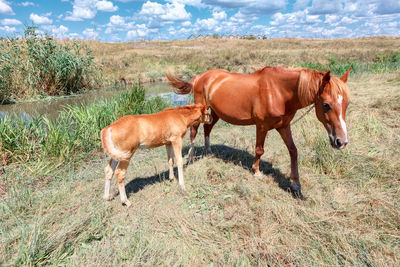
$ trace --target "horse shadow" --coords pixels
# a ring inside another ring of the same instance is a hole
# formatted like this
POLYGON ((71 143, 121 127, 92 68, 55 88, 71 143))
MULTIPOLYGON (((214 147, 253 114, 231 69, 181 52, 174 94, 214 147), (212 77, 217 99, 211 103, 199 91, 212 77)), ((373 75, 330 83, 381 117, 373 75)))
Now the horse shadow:
MULTIPOLYGON (((211 145, 211 149, 213 152, 213 156, 227 162, 231 162, 234 164, 252 172, 252 167, 254 159, 254 155, 251 154, 244 150, 238 149, 224 145, 211 145)), ((278 169, 273 167, 272 163, 266 161, 260 160, 259 170, 265 175, 271 175, 274 180, 278 185, 281 189, 287 192, 292 193, 290 187, 290 178, 285 175, 278 169)), ((198 160, 204 156, 205 152, 204 147, 195 147, 195 154, 194 161, 198 160)), ((186 155, 189 149, 185 147, 182 151, 183 155, 186 155)))
MULTIPOLYGON (((254 156, 246 151, 234 148, 224 145, 212 145, 211 148, 213 152, 213 156, 227 162, 231 162, 234 164, 252 172, 252 165, 254 160, 254 156)), ((148 186, 165 181, 169 181, 169 170, 168 170, 152 176, 135 178, 125 185, 127 196, 134 194, 148 186)), ((270 175, 282 190, 286 192, 291 193, 294 198, 299 198, 299 196, 293 193, 290 188, 290 178, 285 175, 278 169, 273 167, 271 163, 266 161, 260 160, 260 164, 259 167, 261 172, 265 175, 270 175)), ((205 154, 204 147, 199 147, 195 146, 195 155, 194 160, 200 160, 205 154)), ((183 156, 187 155, 190 146, 185 146, 182 150, 183 156)), ((177 173, 175 167, 173 172, 177 173)), ((117 193, 114 197, 119 194, 117 193)))

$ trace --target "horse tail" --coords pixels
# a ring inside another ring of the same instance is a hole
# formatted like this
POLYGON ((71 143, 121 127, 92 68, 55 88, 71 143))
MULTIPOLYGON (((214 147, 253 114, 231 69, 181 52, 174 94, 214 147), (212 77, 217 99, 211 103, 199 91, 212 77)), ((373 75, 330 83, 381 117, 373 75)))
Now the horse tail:
POLYGON ((132 155, 132 153, 128 151, 120 151, 115 145, 112 139, 111 134, 111 130, 110 126, 101 130, 100 134, 101 142, 102 145, 104 149, 105 153, 113 159, 118 161, 125 160, 129 160, 132 155))
POLYGON ((169 85, 173 87, 175 89, 173 89, 176 94, 188 94, 193 91, 193 84, 189 82, 187 82, 173 75, 169 72, 168 73, 167 71, 166 76, 169 81, 169 85))

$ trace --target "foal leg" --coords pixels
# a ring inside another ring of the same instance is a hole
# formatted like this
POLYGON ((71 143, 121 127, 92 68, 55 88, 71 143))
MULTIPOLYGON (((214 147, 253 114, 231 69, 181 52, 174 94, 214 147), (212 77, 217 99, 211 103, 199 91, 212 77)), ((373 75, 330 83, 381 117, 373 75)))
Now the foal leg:
POLYGON ((179 139, 172 142, 172 144, 174 152, 177 165, 178 169, 178 176, 179 184, 184 192, 186 189, 184 183, 183 169, 182 150, 182 140, 180 137, 179 139))
POLYGON ((302 195, 301 190, 301 185, 299 180, 298 165, 298 160, 297 162, 298 156, 297 149, 294 143, 292 136, 290 125, 287 126, 282 128, 277 129, 287 148, 289 152, 291 160, 291 173, 290 177, 292 181, 290 187, 294 194, 296 194, 300 197, 302 195))
POLYGON ((167 144, 166 147, 168 157, 169 169, 169 179, 172 180, 175 178, 174 173, 173 167, 174 163, 174 153, 173 148, 171 144, 167 144))
POLYGON ((103 198, 106 200, 111 200, 110 193, 110 186, 112 177, 118 164, 118 161, 114 159, 110 159, 109 163, 108 164, 105 168, 104 170, 105 172, 105 188, 103 198))
POLYGON ((127 197, 125 189, 124 180, 127 168, 128 168, 129 164, 129 160, 122 160, 124 161, 120 161, 115 172, 118 185, 119 192, 122 204, 124 204, 128 207, 131 206, 131 202, 127 199, 127 197))
POLYGON ((210 146, 210 141, 209 139, 210 133, 212 129, 219 119, 218 115, 213 111, 211 111, 212 119, 212 120, 211 124, 204 124, 204 134, 205 146, 205 150, 206 154, 212 154, 212 152, 210 146))
POLYGON ((187 163, 193 163, 194 159, 194 140, 197 134, 198 129, 200 125, 199 123, 197 124, 195 124, 190 127, 190 138, 191 142, 190 147, 188 154, 188 158, 187 163))
POLYGON ((254 176, 259 179, 262 175, 259 169, 259 164, 261 156, 264 154, 264 146, 265 140, 267 133, 268 129, 267 131, 264 126, 260 125, 256 125, 256 140, 255 157, 254 162, 252 166, 254 172, 254 176))

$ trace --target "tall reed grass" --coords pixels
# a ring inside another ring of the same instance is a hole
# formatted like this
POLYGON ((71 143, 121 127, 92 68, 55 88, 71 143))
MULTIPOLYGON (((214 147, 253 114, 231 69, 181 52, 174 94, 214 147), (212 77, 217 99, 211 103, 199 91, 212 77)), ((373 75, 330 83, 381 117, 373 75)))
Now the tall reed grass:
POLYGON ((120 117, 129 114, 140 114, 153 113, 161 110, 168 105, 160 97, 156 97, 148 99, 145 98, 145 89, 139 86, 134 86, 130 91, 124 92, 110 100, 104 100, 97 102, 91 103, 85 106, 67 106, 59 115, 55 120, 51 120, 45 116, 41 115, 33 117, 29 119, 7 115, 0 121, 0 154, 5 162, 16 161, 24 161, 37 160, 50 157, 58 159, 62 161, 66 161, 72 158, 83 157, 86 152, 92 151, 99 146, 100 142, 99 135, 99 131, 120 117))
POLYGON ((76 41, 59 41, 48 35, 39 35, 35 26, 27 26, 25 30, 23 38, 9 38, 0 40, 0 103, 6 102, 10 102, 16 99, 30 98, 43 95, 66 95, 97 87, 101 84, 100 71, 99 65, 94 62, 94 58, 87 47, 76 41))

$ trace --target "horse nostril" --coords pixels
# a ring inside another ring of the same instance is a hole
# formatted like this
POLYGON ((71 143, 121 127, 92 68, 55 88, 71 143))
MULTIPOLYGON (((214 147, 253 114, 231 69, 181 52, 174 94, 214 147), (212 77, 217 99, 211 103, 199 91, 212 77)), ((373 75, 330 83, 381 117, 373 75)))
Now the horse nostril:
POLYGON ((342 140, 339 138, 338 137, 335 141, 336 148, 337 146, 338 148, 342 146, 343 144, 342 140))

